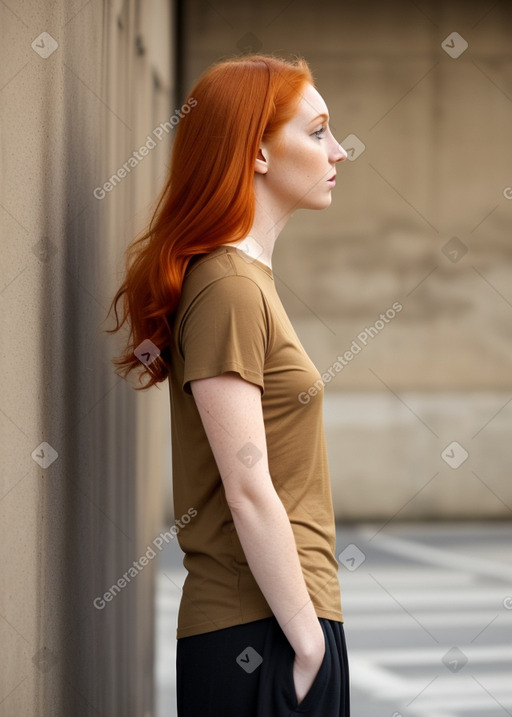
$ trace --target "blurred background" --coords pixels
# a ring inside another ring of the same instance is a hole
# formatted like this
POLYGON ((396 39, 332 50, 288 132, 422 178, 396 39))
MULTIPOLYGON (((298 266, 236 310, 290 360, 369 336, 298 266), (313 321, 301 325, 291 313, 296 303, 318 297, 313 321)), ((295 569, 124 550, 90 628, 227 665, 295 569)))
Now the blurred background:
POLYGON ((2 178, 1 202, 2 427, 0 640, 4 646, 0 682, 0 716, 93 715, 136 717, 174 715, 174 629, 182 575, 181 556, 175 540, 142 562, 155 538, 173 524, 168 386, 139 394, 114 374, 110 361, 122 339, 105 335, 107 310, 123 274, 123 254, 130 240, 146 225, 167 173, 176 114, 196 79, 212 62, 236 54, 257 52, 306 57, 329 108, 333 132, 350 156, 339 168, 332 206, 324 212, 297 212, 279 237, 273 260, 277 289, 304 346, 322 374, 332 369, 325 391, 325 417, 349 649, 352 654, 355 716, 490 717, 512 711, 510 686, 512 592, 510 443, 512 408, 512 239, 512 5, 505 0, 411 0, 342 2, 198 0, 6 0, 0 4, 3 37, 0 70, 2 178), (127 583, 113 595, 108 589, 131 569, 127 583))

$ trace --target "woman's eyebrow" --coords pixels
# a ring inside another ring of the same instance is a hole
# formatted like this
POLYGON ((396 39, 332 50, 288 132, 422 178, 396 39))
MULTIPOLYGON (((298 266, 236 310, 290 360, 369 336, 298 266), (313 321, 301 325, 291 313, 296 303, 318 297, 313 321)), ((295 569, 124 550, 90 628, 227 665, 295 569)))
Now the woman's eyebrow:
POLYGON ((311 124, 312 124, 318 120, 318 119, 322 119, 327 122, 328 122, 329 118, 327 114, 323 113, 321 114, 320 114, 309 122, 308 125, 311 124))

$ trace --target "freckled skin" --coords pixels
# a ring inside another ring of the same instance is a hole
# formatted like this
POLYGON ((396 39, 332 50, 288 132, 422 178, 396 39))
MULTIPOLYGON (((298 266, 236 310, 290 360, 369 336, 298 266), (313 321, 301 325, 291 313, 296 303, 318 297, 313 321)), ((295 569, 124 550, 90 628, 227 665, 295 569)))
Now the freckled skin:
POLYGON ((325 117, 317 118, 322 114, 328 115, 327 107, 322 97, 312 85, 307 85, 298 106, 296 115, 283 128, 279 135, 272 141, 262 145, 267 160, 268 168, 265 178, 266 189, 282 202, 283 209, 322 209, 330 206, 333 184, 326 181, 336 173, 335 163, 345 160, 348 155, 333 136, 325 117))

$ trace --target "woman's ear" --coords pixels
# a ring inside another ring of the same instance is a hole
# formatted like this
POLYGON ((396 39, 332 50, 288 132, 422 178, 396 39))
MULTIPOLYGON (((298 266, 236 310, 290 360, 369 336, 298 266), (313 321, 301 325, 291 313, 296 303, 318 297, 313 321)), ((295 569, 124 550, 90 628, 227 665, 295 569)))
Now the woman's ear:
POLYGON ((266 154, 266 150, 260 147, 257 157, 255 161, 255 172, 261 174, 266 174, 268 171, 268 163, 266 154))

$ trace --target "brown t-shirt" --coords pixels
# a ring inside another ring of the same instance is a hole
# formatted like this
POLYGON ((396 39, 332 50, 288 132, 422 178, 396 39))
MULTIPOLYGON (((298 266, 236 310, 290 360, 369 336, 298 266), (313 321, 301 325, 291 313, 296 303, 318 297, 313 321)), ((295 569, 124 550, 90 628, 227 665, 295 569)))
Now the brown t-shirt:
POLYGON ((270 617, 272 613, 248 566, 234 526, 217 466, 207 439, 190 387, 190 381, 235 371, 244 379, 260 387, 270 473, 273 483, 290 519, 306 584, 318 616, 343 622, 335 550, 335 530, 323 422, 321 390, 308 404, 298 398, 314 384, 321 386, 320 375, 303 348, 292 326, 276 291, 272 270, 262 262, 244 257, 235 247, 225 245, 195 259, 188 267, 174 321, 170 368, 173 485, 175 516, 182 526, 177 535, 187 571, 178 617, 177 638, 190 636, 270 617))

